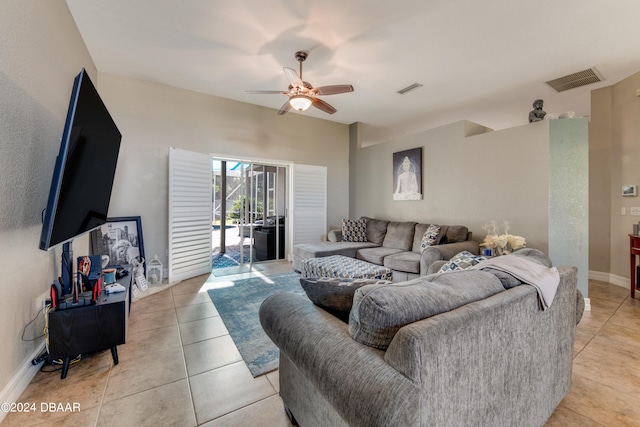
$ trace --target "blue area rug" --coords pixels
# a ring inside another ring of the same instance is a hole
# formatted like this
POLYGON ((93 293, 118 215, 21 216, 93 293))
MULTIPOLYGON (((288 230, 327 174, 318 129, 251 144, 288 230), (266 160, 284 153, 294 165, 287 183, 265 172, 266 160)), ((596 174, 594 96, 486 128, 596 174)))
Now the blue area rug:
MULTIPOLYGON (((221 253, 213 254, 212 259, 212 269, 224 268, 238 266, 240 265, 240 252, 230 252, 228 253, 221 253)), ((243 255, 244 263, 248 263, 251 261, 247 255, 243 255)))
POLYGON ((290 292, 305 295, 304 291, 300 285, 300 274, 293 272, 263 277, 257 277, 233 281, 233 286, 209 289, 208 293, 252 375, 255 377, 277 369, 279 358, 279 351, 263 330, 260 324, 258 313, 259 307, 268 296, 278 292, 290 292))

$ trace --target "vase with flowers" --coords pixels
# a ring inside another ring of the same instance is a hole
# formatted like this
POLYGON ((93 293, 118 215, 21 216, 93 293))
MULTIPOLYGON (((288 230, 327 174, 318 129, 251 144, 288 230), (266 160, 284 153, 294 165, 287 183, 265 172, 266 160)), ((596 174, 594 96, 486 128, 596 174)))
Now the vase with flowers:
POLYGON ((491 249, 494 255, 505 255, 521 248, 526 247, 526 241, 524 237, 515 235, 509 234, 509 223, 506 221, 503 222, 502 231, 496 221, 491 221, 482 227, 487 234, 483 242, 480 246, 489 249, 491 249))

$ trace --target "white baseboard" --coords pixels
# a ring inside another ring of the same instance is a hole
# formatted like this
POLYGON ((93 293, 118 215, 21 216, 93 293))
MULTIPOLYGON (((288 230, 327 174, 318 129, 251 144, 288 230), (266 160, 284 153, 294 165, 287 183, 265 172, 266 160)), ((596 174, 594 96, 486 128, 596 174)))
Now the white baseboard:
MULTIPOLYGON (((599 281, 605 282, 628 289, 630 288, 630 279, 626 277, 615 275, 610 273, 600 272, 589 270, 589 279, 599 281)), ((588 298, 585 298, 585 310, 590 310, 590 303, 588 298)))
POLYGON ((593 280, 607 282, 619 286, 627 288, 631 287, 630 286, 630 278, 616 275, 610 273, 600 272, 589 270, 589 279, 593 280))
MULTIPOLYGON (((629 286, 630 280, 629 278, 616 275, 609 273, 589 270, 588 279, 597 281, 606 282, 618 286, 628 288, 629 286)), ((591 311, 589 298, 585 298, 585 311, 591 311)))
MULTIPOLYGON (((19 397, 24 391, 40 369, 40 365, 34 366, 31 362, 43 353, 45 348, 44 340, 25 362, 23 362, 22 366, 0 393, 0 402, 18 402, 19 397)), ((0 411, 0 423, 3 421, 7 413, 3 411, 0 411)))

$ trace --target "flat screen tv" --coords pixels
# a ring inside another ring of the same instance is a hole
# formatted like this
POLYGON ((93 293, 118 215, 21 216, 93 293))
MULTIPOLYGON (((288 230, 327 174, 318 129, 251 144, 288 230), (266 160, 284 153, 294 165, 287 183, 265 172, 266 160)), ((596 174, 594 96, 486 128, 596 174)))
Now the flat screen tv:
POLYGON ((43 224, 39 247, 44 250, 69 242, 74 238, 92 230, 106 222, 120 145, 122 136, 84 68, 75 79, 58 155, 55 164, 47 205, 43 217, 43 224))

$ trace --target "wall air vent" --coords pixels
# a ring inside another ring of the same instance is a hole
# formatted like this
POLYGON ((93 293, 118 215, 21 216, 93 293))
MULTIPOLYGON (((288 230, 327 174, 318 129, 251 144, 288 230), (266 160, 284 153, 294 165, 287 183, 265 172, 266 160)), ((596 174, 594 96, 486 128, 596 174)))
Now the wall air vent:
POLYGON ((599 72, 594 68, 584 70, 574 73, 546 82, 550 86, 558 92, 560 92, 590 84, 599 82, 604 80, 599 72))
POLYGON ((423 86, 423 85, 418 83, 414 83, 396 92, 398 93, 402 95, 403 95, 411 91, 419 88, 423 86))

